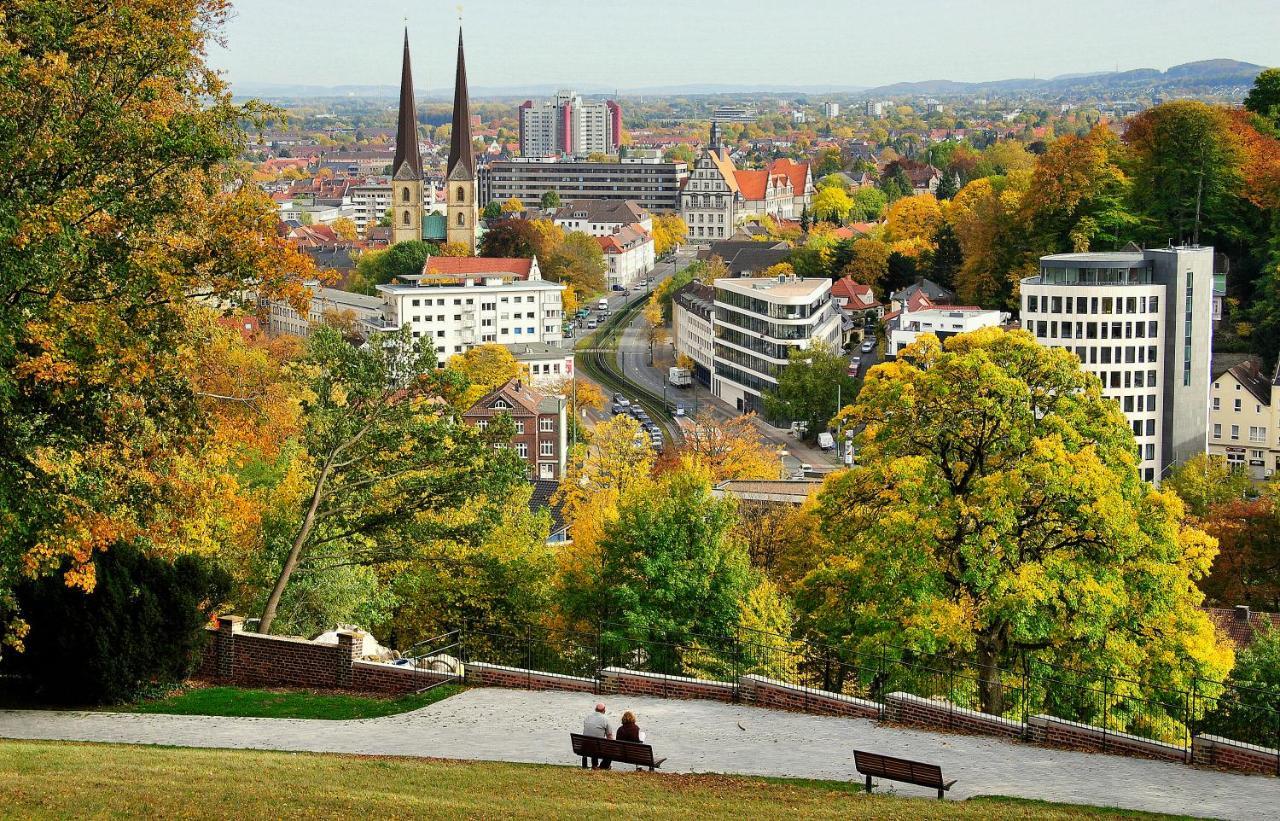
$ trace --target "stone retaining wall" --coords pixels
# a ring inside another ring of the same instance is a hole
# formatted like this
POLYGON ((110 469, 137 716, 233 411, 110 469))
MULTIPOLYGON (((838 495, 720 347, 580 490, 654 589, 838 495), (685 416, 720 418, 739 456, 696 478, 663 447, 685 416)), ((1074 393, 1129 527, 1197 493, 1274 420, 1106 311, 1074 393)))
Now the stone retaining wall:
POLYGON ((1187 757, 1185 748, 1129 734, 1044 715, 1035 715, 1028 718, 1029 739, 1034 742, 1053 746, 1100 752, 1116 753, 1140 757, 1174 761, 1185 761, 1187 757))
POLYGON ((876 702, 788 683, 756 675, 746 675, 740 681, 740 691, 743 701, 761 707, 791 710, 809 713, 847 717, 880 718, 881 705, 876 702))
POLYGON ((663 675, 611 667, 602 671, 600 676, 601 692, 611 694, 652 696, 666 698, 704 699, 733 702, 736 688, 733 683, 706 680, 684 677, 663 675))
POLYGON ((1216 767, 1236 771, 1276 775, 1280 773, 1280 751, 1268 748, 1211 735, 1203 735, 1192 738, 1192 759, 1195 764, 1216 767))
POLYGON ((894 692, 885 697, 884 719, 893 722, 926 728, 942 728, 978 734, 1020 739, 1026 736, 1026 725, 1021 722, 1014 722, 995 716, 955 706, 949 702, 928 699, 902 692, 894 692))
POLYGON ((465 680, 468 685, 487 686, 540 690, 561 690, 594 693, 596 689, 595 679, 556 674, 478 662, 471 662, 465 666, 465 680))

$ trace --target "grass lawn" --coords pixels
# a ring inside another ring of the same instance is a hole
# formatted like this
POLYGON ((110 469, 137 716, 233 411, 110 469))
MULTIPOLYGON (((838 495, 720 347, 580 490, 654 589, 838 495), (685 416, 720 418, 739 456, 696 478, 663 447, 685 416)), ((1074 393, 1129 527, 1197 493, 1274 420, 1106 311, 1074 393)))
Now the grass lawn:
POLYGON ((231 687, 196 687, 162 698, 122 706, 114 709, 125 712, 199 715, 343 720, 372 718, 416 710, 460 692, 464 688, 446 683, 424 693, 392 698, 380 698, 339 693, 254 689, 231 687))
POLYGON ((861 794, 853 783, 739 777, 583 771, 575 767, 291 753, 50 742, 0 741, 0 817, 19 813, 22 817, 123 816, 202 818, 314 817, 539 818, 644 818, 945 819, 991 819, 1156 818, 1148 815, 1007 799, 933 800, 861 794))

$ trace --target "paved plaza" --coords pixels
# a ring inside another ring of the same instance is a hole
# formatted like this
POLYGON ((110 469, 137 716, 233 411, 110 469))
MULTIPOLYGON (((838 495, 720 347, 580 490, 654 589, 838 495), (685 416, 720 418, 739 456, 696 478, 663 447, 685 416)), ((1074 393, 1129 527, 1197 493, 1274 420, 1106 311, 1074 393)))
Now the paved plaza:
MULTIPOLYGON (((624 709, 634 710, 657 755, 668 757, 664 770, 856 780, 852 751, 857 748, 941 764, 945 777, 958 779, 949 796, 999 795, 1236 819, 1275 817, 1280 801, 1280 779, 1218 772, 1180 764, 1058 750, 986 737, 939 733, 885 726, 869 720, 822 717, 707 701, 680 701, 643 697, 606 697, 610 717, 615 724, 624 709)), ((597 698, 591 695, 480 688, 467 691, 417 711, 377 719, 342 721, 207 717, 94 712, 0 711, 0 737, 430 757, 578 765, 569 748, 568 732, 576 732, 597 698)), ((932 797, 932 790, 887 782, 882 787, 907 796, 932 797)))

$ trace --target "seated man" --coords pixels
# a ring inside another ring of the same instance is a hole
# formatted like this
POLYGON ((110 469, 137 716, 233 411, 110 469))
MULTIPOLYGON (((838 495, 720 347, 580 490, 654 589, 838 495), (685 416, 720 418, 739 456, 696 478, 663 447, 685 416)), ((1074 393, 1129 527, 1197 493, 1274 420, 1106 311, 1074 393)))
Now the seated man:
MULTIPOLYGON (((597 703, 594 712, 587 715, 584 720, 583 731, 584 736, 599 738, 612 739, 613 736, 609 721, 605 715, 606 708, 604 703, 597 703)), ((592 769, 611 769, 611 759, 597 759, 592 757, 592 769)))

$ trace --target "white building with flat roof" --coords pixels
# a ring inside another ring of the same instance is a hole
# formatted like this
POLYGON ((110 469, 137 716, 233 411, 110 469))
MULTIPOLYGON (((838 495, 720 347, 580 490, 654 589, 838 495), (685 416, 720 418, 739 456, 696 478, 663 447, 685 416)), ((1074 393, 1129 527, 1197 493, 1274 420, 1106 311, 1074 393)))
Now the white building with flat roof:
POLYGON ((779 373, 786 367, 791 352, 820 342, 839 350, 841 318, 831 299, 831 281, 827 278, 800 278, 792 277, 739 279, 725 278, 715 280, 714 353, 713 393, 743 412, 763 412, 762 392, 777 389, 779 373))
POLYGON ((933 334, 941 340, 948 337, 977 330, 982 328, 1004 326, 1009 320, 1009 314, 998 311, 969 306, 938 306, 916 311, 905 309, 895 318, 889 331, 888 355, 895 356, 923 334, 933 334))
POLYGON ((544 343, 554 345, 562 343, 562 285, 542 280, 536 259, 455 257, 430 257, 421 274, 404 277, 400 282, 376 286, 383 303, 380 315, 365 323, 375 331, 393 331, 407 325, 411 329, 413 338, 434 348, 441 368, 451 355, 463 353, 478 344, 544 343))
POLYGON ((311 294, 307 312, 301 315, 286 299, 272 299, 267 303, 268 323, 268 332, 274 335, 283 334, 306 337, 331 314, 337 317, 347 316, 359 322, 365 322, 381 315, 382 302, 381 298, 321 286, 318 280, 304 283, 311 294))
POLYGON ((1099 377, 1105 395, 1119 403, 1137 439, 1140 475, 1148 481, 1160 481, 1172 467, 1207 448, 1212 326, 1213 248, 1180 247, 1164 249, 1064 254, 1041 257, 1039 275, 1021 280, 1022 324, 1043 345, 1068 348, 1078 356, 1084 369, 1099 377))

